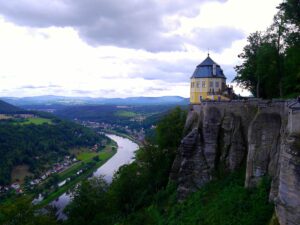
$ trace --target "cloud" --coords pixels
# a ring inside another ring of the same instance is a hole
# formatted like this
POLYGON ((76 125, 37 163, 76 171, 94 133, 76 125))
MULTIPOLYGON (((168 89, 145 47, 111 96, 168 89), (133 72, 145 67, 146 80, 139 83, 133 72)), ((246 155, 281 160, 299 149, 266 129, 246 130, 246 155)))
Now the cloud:
MULTIPOLYGON (((38 1, 28 0, 18 0, 0 1, 0 2, 0 12, 7 19, 19 25, 40 28, 55 26, 58 27, 72 27, 77 30, 80 37, 89 44, 94 46, 105 45, 112 45, 120 47, 139 49, 143 49, 154 52, 185 50, 184 45, 187 43, 193 44, 201 48, 207 48, 207 40, 211 43, 211 48, 221 49, 222 43, 226 46, 236 38, 240 38, 238 31, 227 29, 223 29, 219 31, 214 29, 197 29, 192 40, 188 36, 171 33, 180 25, 176 19, 170 20, 171 16, 194 17, 199 14, 201 5, 209 0, 167 0, 163 1, 155 0, 127 0, 125 4, 117 0, 79 0, 75 1, 69 0, 42 0, 38 1)), ((213 0, 220 2, 224 2, 227 0, 213 0)))
POLYGON ((142 78, 146 80, 162 80, 170 83, 183 82, 187 82, 191 76, 195 68, 201 61, 197 61, 190 59, 181 59, 169 61, 156 59, 150 60, 136 60, 132 61, 136 67, 134 73, 127 75, 131 78, 142 78))
POLYGON ((23 89, 39 89, 54 88, 60 88, 63 86, 55 85, 42 85, 38 86, 34 85, 25 85, 18 88, 23 89))
POLYGON ((234 65, 223 65, 222 68, 226 77, 227 77, 227 81, 228 83, 233 81, 233 80, 236 75, 236 73, 234 69, 234 65))
POLYGON ((225 48, 226 48, 230 47, 232 43, 236 40, 243 39, 246 35, 244 32, 239 29, 234 28, 230 27, 226 27, 222 26, 224 27, 204 28, 195 28, 193 34, 193 36, 191 40, 191 43, 198 47, 202 49, 207 49, 212 50, 216 52, 220 52, 225 48))

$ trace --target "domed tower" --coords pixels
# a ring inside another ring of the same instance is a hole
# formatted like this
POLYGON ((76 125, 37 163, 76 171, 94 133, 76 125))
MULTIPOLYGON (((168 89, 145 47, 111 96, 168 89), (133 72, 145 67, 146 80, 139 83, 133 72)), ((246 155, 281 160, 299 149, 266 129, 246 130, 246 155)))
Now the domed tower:
POLYGON ((224 96, 226 88, 226 78, 220 66, 212 60, 208 54, 207 58, 201 63, 197 66, 191 78, 190 93, 190 104, 200 104, 204 100, 228 100, 228 98, 224 96))

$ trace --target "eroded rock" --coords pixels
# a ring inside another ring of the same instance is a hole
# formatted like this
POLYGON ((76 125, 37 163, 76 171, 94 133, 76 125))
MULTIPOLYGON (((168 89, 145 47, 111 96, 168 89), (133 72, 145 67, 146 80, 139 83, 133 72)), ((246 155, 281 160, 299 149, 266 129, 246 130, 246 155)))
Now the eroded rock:
POLYGON ((286 138, 283 146, 283 150, 281 156, 281 161, 279 183, 279 192, 278 197, 276 203, 276 211, 280 224, 285 225, 300 225, 300 133, 297 134, 293 133, 286 138))

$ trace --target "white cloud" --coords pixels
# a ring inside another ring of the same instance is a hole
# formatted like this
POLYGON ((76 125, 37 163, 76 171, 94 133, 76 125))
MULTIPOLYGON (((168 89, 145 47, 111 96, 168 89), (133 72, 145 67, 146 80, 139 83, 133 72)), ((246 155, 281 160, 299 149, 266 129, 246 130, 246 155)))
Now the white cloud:
POLYGON ((280 0, 232 0, 216 2, 202 1, 200 5, 193 1, 172 1, 168 0, 163 4, 159 1, 141 1, 140 6, 144 10, 127 10, 130 5, 120 4, 116 7, 115 1, 90 1, 99 7, 98 2, 106 2, 110 8, 101 12, 108 22, 114 24, 107 30, 101 30, 95 22, 99 21, 99 17, 91 6, 87 4, 79 16, 74 18, 74 11, 78 10, 78 4, 71 5, 72 1, 47 1, 50 5, 45 11, 45 5, 37 1, 19 1, 18 7, 13 8, 10 4, 15 1, 0 1, 0 71, 0 96, 21 96, 51 94, 75 96, 114 97, 176 95, 189 97, 189 79, 195 68, 206 56, 209 47, 211 56, 222 67, 230 82, 235 75, 233 68, 238 62, 237 56, 246 43, 245 38, 249 33, 266 28, 271 22, 276 11, 275 7, 279 4, 280 0), (121 21, 129 13, 136 13, 127 21, 121 21), (144 7, 145 2, 153 3, 153 13, 150 6, 144 7), (119 12, 123 15, 114 19, 114 15, 119 12), (89 11, 92 15, 86 18, 89 11))

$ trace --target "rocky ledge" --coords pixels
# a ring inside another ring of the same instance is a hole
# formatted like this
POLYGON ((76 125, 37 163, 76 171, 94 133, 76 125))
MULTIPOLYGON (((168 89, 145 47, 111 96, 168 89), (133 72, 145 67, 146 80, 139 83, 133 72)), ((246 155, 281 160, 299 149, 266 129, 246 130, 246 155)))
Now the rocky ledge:
POLYGON ((201 105, 191 105, 184 131, 185 137, 183 138, 173 165, 170 179, 176 182, 179 200, 183 200, 189 194, 200 188, 206 183, 214 179, 217 173, 221 171, 234 171, 246 163, 246 171, 245 188, 255 187, 264 176, 269 176, 272 180, 269 199, 274 202, 277 216, 281 225, 293 225, 300 224, 300 109, 299 104, 288 101, 240 101, 235 102, 206 103, 201 105))

